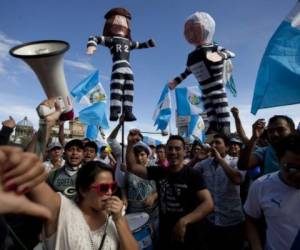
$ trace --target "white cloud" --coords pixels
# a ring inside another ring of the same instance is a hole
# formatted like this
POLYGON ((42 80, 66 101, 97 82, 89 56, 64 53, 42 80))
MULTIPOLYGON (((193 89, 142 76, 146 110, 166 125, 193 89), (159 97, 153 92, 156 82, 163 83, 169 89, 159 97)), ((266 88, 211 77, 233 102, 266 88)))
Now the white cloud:
POLYGON ((94 70, 95 70, 95 67, 91 64, 87 62, 81 61, 76 61, 67 59, 63 61, 65 62, 65 64, 69 66, 85 70, 89 71, 94 70))
POLYGON ((22 42, 8 37, 7 35, 2 32, 0 32, 0 75, 2 75, 6 73, 7 71, 5 67, 5 63, 9 60, 9 52, 10 48, 16 45, 21 43, 22 42))

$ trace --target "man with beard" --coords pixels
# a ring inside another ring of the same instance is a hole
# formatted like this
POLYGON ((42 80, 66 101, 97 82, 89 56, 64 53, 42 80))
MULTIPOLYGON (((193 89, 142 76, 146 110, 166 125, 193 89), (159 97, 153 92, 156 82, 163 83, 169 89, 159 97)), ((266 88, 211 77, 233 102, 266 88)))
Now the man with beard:
POLYGON ((238 168, 245 170, 253 168, 259 166, 263 169, 263 173, 265 174, 277 171, 279 170, 279 162, 273 147, 277 142, 290 134, 295 131, 295 125, 292 119, 287 116, 281 115, 276 115, 269 119, 268 125, 266 129, 268 138, 270 145, 266 147, 257 148, 255 149, 257 142, 259 138, 263 133, 265 128, 265 123, 264 119, 258 119, 253 125, 253 133, 251 138, 244 149, 241 152, 238 164, 238 168))

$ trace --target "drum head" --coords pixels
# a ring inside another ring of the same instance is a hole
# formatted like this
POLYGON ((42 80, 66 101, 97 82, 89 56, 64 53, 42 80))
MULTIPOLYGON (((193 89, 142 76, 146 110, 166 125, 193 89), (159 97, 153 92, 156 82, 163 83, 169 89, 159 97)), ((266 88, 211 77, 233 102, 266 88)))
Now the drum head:
POLYGON ((147 213, 143 212, 139 213, 132 213, 125 215, 127 219, 129 226, 132 232, 136 231, 137 230, 146 224, 148 224, 147 223, 149 219, 149 215, 147 213))

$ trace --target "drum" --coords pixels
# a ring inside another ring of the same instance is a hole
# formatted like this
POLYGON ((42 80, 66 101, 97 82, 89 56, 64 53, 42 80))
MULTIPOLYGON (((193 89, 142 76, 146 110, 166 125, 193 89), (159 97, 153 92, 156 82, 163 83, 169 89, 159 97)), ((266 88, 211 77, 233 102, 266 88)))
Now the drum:
POLYGON ((151 235, 151 229, 149 225, 148 226, 149 216, 147 213, 141 212, 143 213, 131 213, 126 215, 127 220, 134 237, 137 241, 141 250, 153 250, 151 235))

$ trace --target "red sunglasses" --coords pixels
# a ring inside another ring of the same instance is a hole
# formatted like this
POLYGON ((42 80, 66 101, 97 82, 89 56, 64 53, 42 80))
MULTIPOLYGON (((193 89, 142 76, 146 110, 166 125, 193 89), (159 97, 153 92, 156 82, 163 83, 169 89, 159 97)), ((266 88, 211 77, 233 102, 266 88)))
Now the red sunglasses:
POLYGON ((103 194, 107 193, 110 189, 114 194, 117 190, 117 182, 113 181, 115 182, 109 183, 103 183, 92 185, 91 184, 90 188, 96 189, 97 193, 102 195, 103 194))

